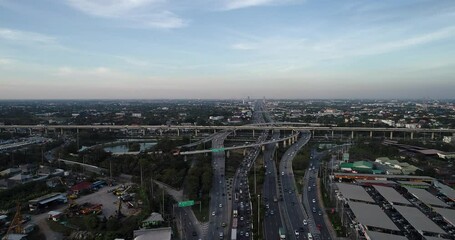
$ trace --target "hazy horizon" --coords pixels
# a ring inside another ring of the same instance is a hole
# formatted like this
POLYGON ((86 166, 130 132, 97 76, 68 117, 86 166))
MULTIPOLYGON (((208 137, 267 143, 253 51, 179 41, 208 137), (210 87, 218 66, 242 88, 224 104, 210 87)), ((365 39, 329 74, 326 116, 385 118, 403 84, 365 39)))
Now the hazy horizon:
POLYGON ((260 99, 264 96, 269 99, 450 99, 455 97, 455 2, 450 0, 433 1, 425 0, 384 1, 274 0, 195 0, 190 3, 165 0, 28 0, 22 1, 0 0, 0 99, 11 100, 62 100, 195 99, 241 99, 247 96, 260 99))

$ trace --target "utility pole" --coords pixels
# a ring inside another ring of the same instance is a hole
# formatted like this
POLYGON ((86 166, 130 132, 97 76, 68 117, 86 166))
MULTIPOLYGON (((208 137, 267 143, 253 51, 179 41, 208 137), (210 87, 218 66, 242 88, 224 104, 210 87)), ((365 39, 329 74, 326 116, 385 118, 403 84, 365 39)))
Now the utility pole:
POLYGON ((258 237, 260 233, 260 194, 258 194, 257 197, 258 214, 257 225, 258 223, 257 227, 258 231, 258 237))
POLYGON ((164 188, 162 188, 162 213, 164 217, 164 208, 165 210, 164 203, 164 188))
POLYGON ((253 163, 254 173, 254 184, 255 194, 257 194, 256 183, 256 169, 255 164, 256 160, 255 159, 253 163))
POLYGON ((110 177, 112 181, 112 158, 109 159, 110 167, 110 177))

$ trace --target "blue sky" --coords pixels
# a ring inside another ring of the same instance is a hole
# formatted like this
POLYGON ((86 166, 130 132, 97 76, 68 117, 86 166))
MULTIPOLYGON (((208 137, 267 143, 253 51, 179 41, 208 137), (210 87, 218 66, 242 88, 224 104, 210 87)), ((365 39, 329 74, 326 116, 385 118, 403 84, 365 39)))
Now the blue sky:
POLYGON ((455 1, 449 0, 251 0, 0 0, 0 99, 41 99, 58 98, 73 99, 96 98, 240 98, 244 96, 278 98, 455 98, 455 1))

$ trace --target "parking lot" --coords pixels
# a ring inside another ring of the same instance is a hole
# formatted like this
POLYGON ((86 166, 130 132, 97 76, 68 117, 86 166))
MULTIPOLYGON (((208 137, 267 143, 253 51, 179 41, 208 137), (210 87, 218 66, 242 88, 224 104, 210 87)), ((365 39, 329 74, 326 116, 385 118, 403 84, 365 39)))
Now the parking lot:
MULTIPOLYGON (((120 200, 119 197, 113 194, 111 191, 119 187, 118 184, 117 186, 107 187, 100 188, 99 190, 91 194, 83 196, 75 200, 76 203, 81 204, 88 202, 95 204, 103 204, 102 210, 102 214, 107 218, 110 216, 115 215, 118 209, 118 205, 120 200)), ((128 208, 127 204, 124 201, 121 206, 121 213, 124 215, 131 215, 134 213, 134 209, 128 208)))

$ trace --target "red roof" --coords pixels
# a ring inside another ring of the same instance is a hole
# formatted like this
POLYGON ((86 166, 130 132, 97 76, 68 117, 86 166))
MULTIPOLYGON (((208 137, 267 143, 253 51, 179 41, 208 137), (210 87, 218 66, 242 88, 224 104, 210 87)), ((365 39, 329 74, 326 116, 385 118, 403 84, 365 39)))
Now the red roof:
POLYGON ((90 182, 84 181, 72 186, 71 189, 71 191, 79 191, 86 190, 91 188, 91 184, 90 182))

